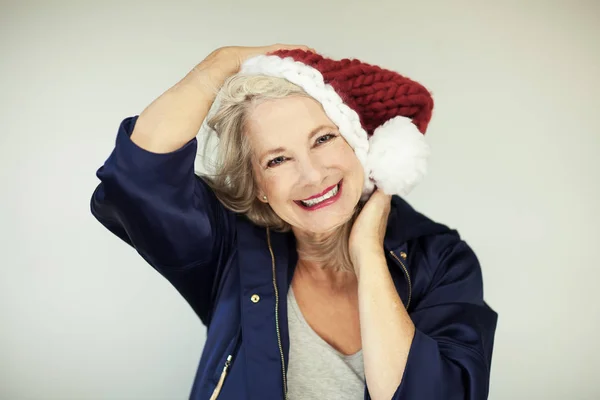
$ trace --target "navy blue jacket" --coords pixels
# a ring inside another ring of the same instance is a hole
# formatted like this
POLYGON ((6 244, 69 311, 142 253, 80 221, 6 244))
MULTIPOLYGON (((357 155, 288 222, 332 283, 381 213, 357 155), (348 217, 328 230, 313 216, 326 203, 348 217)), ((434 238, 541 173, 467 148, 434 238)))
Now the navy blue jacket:
MULTIPOLYGON (((193 173, 197 142, 195 138, 178 150, 165 154, 154 154, 139 147, 129 140, 138 116, 122 120, 113 152, 96 174, 101 181, 91 197, 91 211, 101 224, 130 245, 180 292, 207 328, 207 338, 190 395, 190 399, 210 399, 221 376, 225 376, 218 400, 254 399, 267 400, 284 398, 285 376, 289 351, 286 296, 297 260, 293 234, 269 231, 224 208, 204 182, 193 173)), ((484 303, 481 269, 475 254, 456 232, 417 213, 401 198, 393 197, 384 245, 390 274, 416 328, 403 378, 393 398, 399 400, 486 399, 488 394, 491 359, 497 314, 484 303)), ((371 398, 365 386, 365 399, 371 398)))

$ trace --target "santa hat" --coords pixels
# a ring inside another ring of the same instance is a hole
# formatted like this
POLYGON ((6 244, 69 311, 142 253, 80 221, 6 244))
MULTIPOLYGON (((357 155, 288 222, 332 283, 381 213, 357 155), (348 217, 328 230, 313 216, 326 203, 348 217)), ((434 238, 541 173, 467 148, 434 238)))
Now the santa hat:
MULTIPOLYGON (((251 58, 242 65, 239 74, 250 75, 264 75, 283 78, 299 86, 320 103, 328 117, 338 126, 340 133, 354 150, 365 171, 364 195, 370 194, 376 186, 388 194, 405 196, 423 179, 427 169, 427 161, 430 151, 424 137, 433 110, 433 100, 430 93, 420 84, 395 72, 353 59, 331 60, 313 52, 301 50, 281 50, 276 52, 251 58)), ((218 146, 216 134, 204 123, 199 135, 212 135, 208 145, 218 146)), ((199 156, 207 149, 198 149, 199 156)), ((202 169, 197 162, 197 172, 202 169)), ((211 151, 205 154, 215 154, 211 151)))

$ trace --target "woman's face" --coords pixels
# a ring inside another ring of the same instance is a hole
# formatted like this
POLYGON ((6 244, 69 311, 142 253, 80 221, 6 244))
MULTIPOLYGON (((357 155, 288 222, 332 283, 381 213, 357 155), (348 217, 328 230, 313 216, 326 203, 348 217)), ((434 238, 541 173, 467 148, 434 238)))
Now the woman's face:
POLYGON ((353 150, 340 134, 338 128, 327 116, 319 103, 315 99, 299 96, 292 96, 282 99, 267 101, 256 106, 250 117, 247 132, 253 155, 253 166, 259 189, 257 196, 260 200, 268 202, 276 214, 296 229, 312 233, 326 233, 341 225, 350 219, 361 196, 364 179, 363 168, 353 150))

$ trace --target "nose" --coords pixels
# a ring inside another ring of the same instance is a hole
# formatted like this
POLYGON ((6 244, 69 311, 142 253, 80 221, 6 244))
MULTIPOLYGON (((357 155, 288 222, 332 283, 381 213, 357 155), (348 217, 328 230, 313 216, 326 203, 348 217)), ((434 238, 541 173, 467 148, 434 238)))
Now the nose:
POLYGON ((323 171, 323 167, 319 161, 310 157, 305 157, 299 164, 299 175, 304 184, 313 185, 319 185, 322 181, 324 176, 323 171))

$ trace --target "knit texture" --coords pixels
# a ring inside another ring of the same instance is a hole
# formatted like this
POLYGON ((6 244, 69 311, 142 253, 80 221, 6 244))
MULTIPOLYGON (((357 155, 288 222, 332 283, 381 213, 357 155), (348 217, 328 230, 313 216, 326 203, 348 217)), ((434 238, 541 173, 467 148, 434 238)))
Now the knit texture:
POLYGON ((421 133, 425 134, 431 117, 434 103, 429 91, 419 83, 399 74, 399 73, 366 63, 356 59, 343 59, 338 61, 326 58, 319 54, 302 50, 281 50, 270 54, 283 58, 290 57, 295 61, 302 63, 319 71, 324 82, 332 86, 346 104, 357 112, 364 128, 370 134, 387 120, 400 115, 410 118, 418 128, 421 133))

